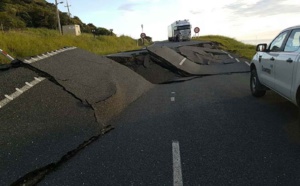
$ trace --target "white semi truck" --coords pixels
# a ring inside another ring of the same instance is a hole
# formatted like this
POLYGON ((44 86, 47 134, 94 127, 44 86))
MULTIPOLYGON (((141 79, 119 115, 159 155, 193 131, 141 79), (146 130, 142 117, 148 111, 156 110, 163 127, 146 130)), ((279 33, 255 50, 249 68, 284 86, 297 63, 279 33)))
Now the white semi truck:
POLYGON ((168 26, 168 40, 171 41, 187 41, 191 39, 191 28, 192 26, 188 20, 180 20, 176 21, 168 26))

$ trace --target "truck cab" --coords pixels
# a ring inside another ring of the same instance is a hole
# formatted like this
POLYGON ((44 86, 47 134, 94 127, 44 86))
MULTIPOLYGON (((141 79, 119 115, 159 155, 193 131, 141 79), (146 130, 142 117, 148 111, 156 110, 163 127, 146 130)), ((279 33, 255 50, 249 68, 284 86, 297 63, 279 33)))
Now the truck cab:
POLYGON ((168 40, 171 41, 189 41, 191 38, 191 27, 192 27, 189 21, 187 20, 180 20, 176 21, 168 26, 168 40))
POLYGON ((269 45, 265 44, 261 44, 257 45, 256 50, 257 52, 252 59, 250 67, 251 69, 250 87, 253 96, 258 97, 265 96, 266 90, 270 89, 276 92, 290 101, 299 106, 300 102, 300 67, 299 63, 300 53, 300 25, 298 26, 290 27, 280 32, 269 45))

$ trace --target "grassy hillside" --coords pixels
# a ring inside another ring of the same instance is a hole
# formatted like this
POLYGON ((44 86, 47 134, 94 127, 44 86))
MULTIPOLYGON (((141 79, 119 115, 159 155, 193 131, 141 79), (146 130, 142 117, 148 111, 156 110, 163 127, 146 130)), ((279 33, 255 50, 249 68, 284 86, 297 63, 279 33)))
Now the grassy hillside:
MULTIPOLYGON (((125 36, 118 37, 112 36, 97 36, 95 37, 91 34, 83 34, 80 36, 63 35, 59 35, 58 31, 46 29, 27 29, 22 31, 18 31, 0 32, 0 48, 7 52, 14 57, 24 58, 25 57, 33 56, 54 50, 67 46, 75 46, 87 50, 96 54, 104 55, 121 51, 138 49, 137 41, 129 37, 125 36)), ((2 56, 0 63, 4 61, 2 56)))
MULTIPOLYGON (((57 21, 56 12, 56 7, 53 3, 49 3, 45 0, 0 0, 0 30, 22 29, 27 28, 39 28, 58 29, 57 21)), ((79 17, 75 16, 70 18, 66 12, 59 12, 60 16, 61 25, 65 25, 74 24, 80 25, 81 31, 86 33, 90 33, 94 30, 99 30, 98 34, 105 35, 109 35, 112 33, 108 30, 100 27, 98 28, 91 23, 86 24, 81 21, 79 17)), ((63 6, 62 4, 58 6, 63 6)))
MULTIPOLYGON (((14 57, 23 58, 37 55, 54 50, 67 46, 75 46, 86 50, 96 54, 103 55, 114 53, 122 51, 138 49, 142 47, 137 46, 137 41, 129 37, 125 36, 118 37, 112 36, 97 36, 95 37, 91 34, 83 34, 80 36, 64 35, 60 35, 57 30, 41 29, 36 29, 32 28, 20 31, 16 31, 0 32, 0 48, 7 52, 14 57)), ((225 50, 230 51, 239 55, 246 58, 251 59, 255 52, 255 46, 251 45, 245 44, 234 39, 222 36, 216 36, 211 35, 207 36, 203 36, 195 38, 192 40, 208 41, 212 41, 220 43, 221 48, 225 50)), ((0 56, 0 63, 5 63, 10 62, 1 55, 0 56)), ((148 43, 144 43, 147 45, 148 43)))
POLYGON ((201 36, 196 38, 193 38, 193 40, 204 41, 212 41, 216 42, 220 44, 222 49, 235 53, 242 57, 244 57, 248 59, 252 59, 252 58, 255 53, 255 46, 253 45, 245 44, 232 38, 227 37, 223 36, 215 35, 209 35, 205 36, 201 36))

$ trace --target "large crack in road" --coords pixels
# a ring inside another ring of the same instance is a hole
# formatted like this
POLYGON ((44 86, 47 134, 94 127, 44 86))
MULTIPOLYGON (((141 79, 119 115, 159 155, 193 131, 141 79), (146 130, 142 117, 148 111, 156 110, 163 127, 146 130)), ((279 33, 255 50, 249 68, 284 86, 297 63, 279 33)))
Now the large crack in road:
POLYGON ((28 173, 10 185, 14 186, 18 186, 23 185, 21 186, 35 185, 45 178, 45 176, 49 174, 66 162, 69 160, 86 147, 88 146, 100 138, 107 133, 114 129, 114 127, 110 126, 106 126, 108 127, 103 128, 100 134, 97 135, 92 137, 78 146, 77 148, 66 153, 59 161, 51 163, 45 166, 28 173))
POLYGON ((43 179, 45 176, 65 162, 72 158, 78 152, 114 128, 109 125, 110 120, 118 115, 130 104, 157 84, 165 84, 182 82, 207 76, 226 74, 249 72, 249 68, 246 64, 234 59, 226 53, 216 48, 215 43, 206 42, 205 45, 182 46, 171 48, 164 46, 153 46, 146 49, 110 55, 106 57, 95 55, 80 49, 70 50, 37 62, 30 64, 25 64, 25 67, 46 78, 62 88, 76 99, 80 100, 82 104, 86 105, 93 109, 95 113, 95 117, 102 129, 101 133, 84 142, 75 149, 69 152, 58 161, 37 169, 16 180, 12 185, 34 185, 43 179))

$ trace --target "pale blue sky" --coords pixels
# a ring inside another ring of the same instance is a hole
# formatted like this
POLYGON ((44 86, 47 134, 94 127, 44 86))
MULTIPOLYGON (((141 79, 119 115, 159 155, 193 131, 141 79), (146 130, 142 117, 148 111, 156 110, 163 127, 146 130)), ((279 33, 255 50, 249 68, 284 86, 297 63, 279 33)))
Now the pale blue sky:
MULTIPOLYGON (((232 37, 241 40, 269 39, 275 37, 280 30, 290 26, 299 25, 300 9, 300 5, 299 0, 211 0, 110 0, 86 0, 82 1, 76 0, 67 0, 71 4, 70 11, 72 15, 80 17, 83 22, 88 23, 92 23, 96 26, 110 29, 112 28, 117 35, 124 34, 132 37, 137 38, 141 32, 141 24, 144 24, 144 32, 155 40, 167 40, 167 26, 176 20, 185 19, 189 19, 193 26, 197 26, 201 28, 200 35, 217 34, 232 37)), ((65 3, 58 5, 61 11, 67 12, 66 6, 66 0, 61 0, 65 3)), ((47 0, 48 2, 52 3, 56 0, 47 0)))

